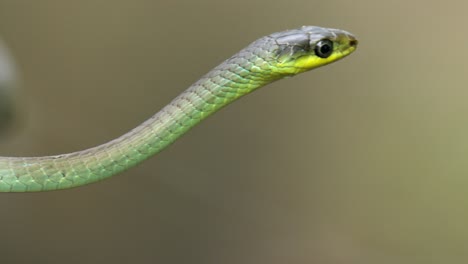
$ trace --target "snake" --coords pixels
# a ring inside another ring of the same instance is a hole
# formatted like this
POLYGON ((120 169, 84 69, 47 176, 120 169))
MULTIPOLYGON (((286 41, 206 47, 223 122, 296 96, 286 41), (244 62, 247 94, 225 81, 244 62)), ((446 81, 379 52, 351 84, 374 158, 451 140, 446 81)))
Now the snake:
POLYGON ((299 28, 271 34, 260 38, 214 68, 147 120, 122 136, 101 145, 80 151, 65 154, 37 157, 0 157, 0 192, 35 192, 59 190, 82 186, 108 178, 132 167, 160 152, 200 122, 235 100, 279 79, 290 77, 339 60, 352 53, 357 48, 358 40, 354 35, 344 30, 314 26, 303 26, 299 28))

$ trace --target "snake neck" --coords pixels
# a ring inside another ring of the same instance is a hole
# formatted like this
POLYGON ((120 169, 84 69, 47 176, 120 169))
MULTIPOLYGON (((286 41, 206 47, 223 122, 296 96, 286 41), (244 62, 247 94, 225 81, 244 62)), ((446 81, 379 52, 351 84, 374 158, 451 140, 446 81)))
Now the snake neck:
POLYGON ((234 59, 229 59, 211 71, 178 96, 152 117, 131 131, 117 139, 98 147, 93 151, 86 150, 83 152, 104 153, 100 156, 109 156, 109 153, 113 153, 111 159, 125 162, 130 167, 158 153, 203 120, 231 102, 273 81, 273 80, 260 71, 256 71, 256 64, 235 59, 243 56, 235 56, 234 59), (126 155, 125 152, 131 152, 132 155, 126 155))

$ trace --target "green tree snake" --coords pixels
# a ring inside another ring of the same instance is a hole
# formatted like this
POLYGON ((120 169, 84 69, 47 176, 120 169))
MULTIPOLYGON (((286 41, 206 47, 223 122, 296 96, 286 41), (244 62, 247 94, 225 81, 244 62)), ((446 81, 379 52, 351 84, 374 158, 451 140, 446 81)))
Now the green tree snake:
POLYGON ((76 187, 102 180, 125 170, 158 153, 204 119, 231 102, 269 83, 282 78, 295 75, 338 60, 352 53, 357 48, 357 40, 351 33, 341 30, 310 26, 304 26, 297 29, 270 34, 255 41, 205 75, 148 120, 122 136, 104 144, 88 149, 67 154, 39 157, 0 157, 0 192, 31 192, 56 190, 76 187))

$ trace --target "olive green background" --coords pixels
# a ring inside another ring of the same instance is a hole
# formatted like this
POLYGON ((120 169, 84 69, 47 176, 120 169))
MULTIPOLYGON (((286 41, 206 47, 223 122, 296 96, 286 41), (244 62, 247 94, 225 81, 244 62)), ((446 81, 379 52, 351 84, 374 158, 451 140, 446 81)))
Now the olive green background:
POLYGON ((126 132, 150 116, 210 69, 258 37, 274 32, 303 25, 316 25, 346 29, 357 35, 360 43, 357 51, 341 62, 272 84, 236 102, 204 122, 158 156, 110 180, 72 190, 33 194, 0 194, 0 262, 5 263, 271 263, 378 264, 395 263, 468 263, 468 42, 466 10, 468 6, 465 1, 390 1, 240 0, 236 1, 204 0, 196 1, 94 0, 66 1, 0 0, 0 34, 16 58, 21 77, 15 122, 9 134, 0 140, 0 155, 45 155, 75 151, 105 142, 126 132))

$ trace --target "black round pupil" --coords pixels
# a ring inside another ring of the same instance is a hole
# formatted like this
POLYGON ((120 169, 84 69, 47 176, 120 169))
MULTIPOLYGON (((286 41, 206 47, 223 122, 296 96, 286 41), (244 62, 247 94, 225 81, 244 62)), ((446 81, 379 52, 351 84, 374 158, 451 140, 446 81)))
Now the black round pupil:
POLYGON ((323 39, 318 42, 315 47, 315 54, 319 57, 323 58, 327 58, 332 54, 333 50, 333 42, 327 39, 323 39))
POLYGON ((320 47, 320 51, 322 54, 326 54, 330 51, 331 47, 327 44, 324 44, 324 45, 320 47))

